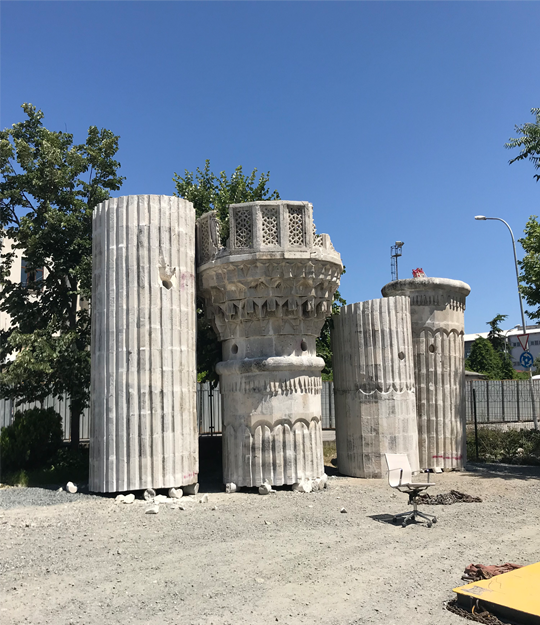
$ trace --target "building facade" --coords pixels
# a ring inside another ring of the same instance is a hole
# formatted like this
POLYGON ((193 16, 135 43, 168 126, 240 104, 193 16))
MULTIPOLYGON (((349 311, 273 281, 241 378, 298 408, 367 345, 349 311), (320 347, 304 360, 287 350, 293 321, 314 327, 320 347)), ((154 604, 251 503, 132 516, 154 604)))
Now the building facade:
MULTIPOLYGON (((503 331, 503 335, 505 336, 508 343, 513 366, 516 371, 525 371, 520 362, 520 357, 523 352, 518 336, 523 334, 522 326, 519 325, 509 330, 503 331)), ((526 331, 529 336, 528 349, 535 360, 540 354, 540 325, 526 325, 526 331)), ((488 338, 488 332, 480 332, 482 333, 465 334, 464 338, 465 348, 465 359, 470 355, 473 342, 479 337, 488 338)))

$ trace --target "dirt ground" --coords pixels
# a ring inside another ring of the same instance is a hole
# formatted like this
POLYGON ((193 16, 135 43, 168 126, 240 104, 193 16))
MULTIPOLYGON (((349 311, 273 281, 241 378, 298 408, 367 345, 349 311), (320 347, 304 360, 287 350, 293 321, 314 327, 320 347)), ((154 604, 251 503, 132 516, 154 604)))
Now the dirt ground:
POLYGON ((466 621, 444 609, 444 602, 450 599, 468 563, 496 564, 509 562, 527 565, 540 559, 540 472, 538 468, 486 465, 468 472, 433 475, 432 495, 455 489, 483 498, 483 503, 460 503, 448 506, 424 506, 425 511, 437 513, 440 521, 430 529, 420 524, 402 528, 389 523, 389 515, 407 510, 407 497, 391 490, 384 481, 331 477, 328 490, 305 495, 284 490, 264 497, 253 492, 228 495, 221 491, 218 468, 203 479, 201 492, 209 492, 209 503, 198 503, 196 498, 183 498, 184 511, 161 503, 159 515, 145 515, 148 504, 141 499, 130 505, 116 503, 114 498, 62 493, 41 489, 3 488, 0 493, 0 623, 7 625, 24 623, 61 625, 70 623, 94 625, 117 624, 175 623, 199 625, 310 624, 341 625, 366 624, 462 624, 466 621))

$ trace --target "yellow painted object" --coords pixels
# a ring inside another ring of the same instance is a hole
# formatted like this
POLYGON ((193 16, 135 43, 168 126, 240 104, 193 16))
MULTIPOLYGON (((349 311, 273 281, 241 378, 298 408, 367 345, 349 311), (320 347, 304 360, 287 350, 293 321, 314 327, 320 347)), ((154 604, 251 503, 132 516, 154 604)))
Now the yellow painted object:
POLYGON ((478 581, 454 589, 460 606, 470 610, 474 608, 478 599, 480 605, 494 614, 509 619, 515 623, 540 624, 540 563, 536 563, 494 577, 490 579, 478 581))

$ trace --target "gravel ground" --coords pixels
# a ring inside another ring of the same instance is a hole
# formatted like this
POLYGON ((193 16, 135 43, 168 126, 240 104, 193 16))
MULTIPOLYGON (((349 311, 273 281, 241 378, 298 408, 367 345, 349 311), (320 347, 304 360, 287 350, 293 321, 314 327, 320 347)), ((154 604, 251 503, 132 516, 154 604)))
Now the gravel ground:
POLYGON ((323 624, 328 625, 393 624, 438 625, 465 623, 463 619, 443 609, 467 564, 533 563, 539 560, 540 471, 536 468, 493 466, 467 472, 435 474, 431 495, 455 489, 483 498, 483 503, 423 507, 440 519, 431 529, 419 524, 403 528, 389 524, 389 515, 407 510, 407 497, 391 490, 384 481, 331 477, 328 490, 304 495, 286 490, 267 496, 244 492, 226 496, 215 479, 203 483, 210 502, 198 503, 199 496, 182 498, 183 511, 162 503, 158 515, 145 515, 148 503, 139 498, 132 506, 119 503, 109 497, 62 493, 44 489, 0 488, 0 622, 4 625, 27 623, 61 625, 70 623, 94 625, 115 624, 179 623, 185 625, 323 624))

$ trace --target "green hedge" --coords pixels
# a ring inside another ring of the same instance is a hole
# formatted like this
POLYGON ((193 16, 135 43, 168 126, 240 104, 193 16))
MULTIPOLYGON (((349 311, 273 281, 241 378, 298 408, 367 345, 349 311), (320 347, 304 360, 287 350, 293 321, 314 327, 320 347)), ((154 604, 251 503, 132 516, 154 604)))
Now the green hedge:
POLYGON ((3 471, 31 470, 44 467, 50 464, 60 448, 63 441, 62 423, 61 416, 52 408, 33 408, 23 412, 19 411, 15 414, 13 422, 8 426, 2 428, 0 435, 0 459, 3 471))

